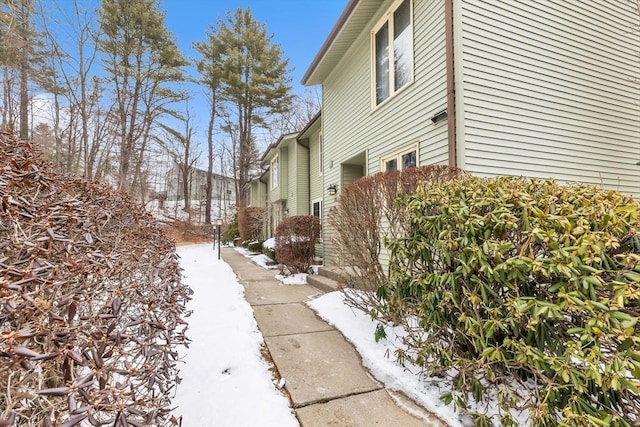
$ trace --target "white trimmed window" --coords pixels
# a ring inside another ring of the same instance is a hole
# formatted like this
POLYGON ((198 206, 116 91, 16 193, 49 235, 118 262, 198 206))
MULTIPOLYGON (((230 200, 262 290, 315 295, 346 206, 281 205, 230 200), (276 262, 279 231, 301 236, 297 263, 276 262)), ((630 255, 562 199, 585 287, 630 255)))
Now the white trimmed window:
POLYGON ((279 156, 275 155, 277 156, 272 160, 270 164, 271 178, 271 189, 274 189, 278 187, 279 183, 279 156))
MULTIPOLYGON (((321 199, 316 199, 312 201, 311 207, 312 207, 311 211, 312 215, 318 218, 319 218, 320 225, 321 231, 322 229, 322 206, 323 200, 321 199)), ((322 237, 320 240, 322 241, 322 237)), ((321 234, 322 236, 322 231, 321 234)))
POLYGON ((322 221, 322 199, 317 199, 313 201, 312 202, 312 215, 321 219, 322 221))
POLYGON ((417 145, 415 144, 402 150, 381 158, 381 171, 390 171, 403 170, 417 166, 417 145))
POLYGON ((372 97, 374 107, 380 104, 413 81, 413 39, 412 0, 396 0, 388 11, 373 29, 371 34, 372 56, 372 97))

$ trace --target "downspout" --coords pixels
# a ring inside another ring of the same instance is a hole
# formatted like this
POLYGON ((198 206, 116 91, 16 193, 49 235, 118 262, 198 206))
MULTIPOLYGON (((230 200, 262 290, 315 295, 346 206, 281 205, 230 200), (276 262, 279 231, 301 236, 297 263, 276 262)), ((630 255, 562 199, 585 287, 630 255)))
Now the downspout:
POLYGON ((453 2, 456 0, 445 0, 445 32, 446 54, 447 105, 448 131, 448 165, 453 168, 456 167, 456 135, 455 131, 456 127, 455 96, 454 53, 453 2))

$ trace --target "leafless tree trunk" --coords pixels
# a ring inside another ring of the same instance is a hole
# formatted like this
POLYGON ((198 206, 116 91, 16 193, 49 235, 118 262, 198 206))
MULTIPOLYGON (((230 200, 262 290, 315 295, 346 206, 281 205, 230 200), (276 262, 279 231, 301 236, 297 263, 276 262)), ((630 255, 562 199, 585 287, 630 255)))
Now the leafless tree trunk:
POLYGON ((24 49, 24 51, 20 66, 20 133, 20 138, 24 140, 29 139, 29 95, 28 86, 29 70, 27 49, 24 49))
POLYGON ((205 224, 211 224, 212 187, 213 183, 212 181, 214 153, 213 148, 213 135, 216 112, 216 98, 215 93, 212 92, 210 102, 210 114, 207 132, 207 145, 208 151, 207 155, 208 165, 206 183, 206 195, 205 218, 205 224))

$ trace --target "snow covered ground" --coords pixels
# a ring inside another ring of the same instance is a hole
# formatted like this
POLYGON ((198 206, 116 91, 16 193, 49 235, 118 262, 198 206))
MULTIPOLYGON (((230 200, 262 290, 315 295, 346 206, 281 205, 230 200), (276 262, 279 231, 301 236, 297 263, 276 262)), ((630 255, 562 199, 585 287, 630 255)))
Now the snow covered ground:
MULTIPOLYGON (((179 385, 175 403, 181 407, 175 413, 183 414, 183 426, 291 426, 298 425, 288 406, 288 400, 282 396, 274 385, 266 363, 261 359, 260 349, 263 339, 256 325, 251 308, 243 296, 243 289, 230 267, 215 257, 210 244, 180 247, 178 251, 187 282, 195 292, 189 308, 195 312, 188 320, 190 324, 188 335, 193 341, 185 356, 185 365, 182 369, 183 382, 179 385)), ((389 388, 402 392, 433 413, 452 427, 465 427, 473 424, 469 417, 461 417, 452 405, 446 406, 438 397, 450 389, 451 384, 440 379, 421 376, 417 367, 402 368, 395 362, 394 353, 399 342, 393 338, 404 334, 400 328, 386 329, 388 338, 375 343, 374 336, 376 325, 367 314, 344 304, 342 292, 331 292, 307 303, 319 316, 338 329, 355 347, 362 357, 363 363, 375 377, 389 388)), ((257 256, 237 247, 239 252, 266 268, 270 268, 264 255, 257 256)), ((518 421, 520 425, 528 425, 530 420, 525 414, 519 414, 518 421)), ((489 413, 498 410, 491 404, 489 413)), ((295 282, 304 280, 301 275, 295 282)))
POLYGON ((263 339, 255 321, 251 307, 244 298, 244 292, 233 271, 224 261, 217 259, 210 243, 178 247, 186 283, 193 289, 194 294, 188 308, 194 312, 187 320, 189 324, 188 335, 192 343, 184 353, 180 376, 183 378, 173 402, 178 407, 173 413, 182 416, 182 425, 186 427, 298 426, 297 420, 289 407, 289 402, 274 385, 268 364, 262 359, 260 351, 263 339))

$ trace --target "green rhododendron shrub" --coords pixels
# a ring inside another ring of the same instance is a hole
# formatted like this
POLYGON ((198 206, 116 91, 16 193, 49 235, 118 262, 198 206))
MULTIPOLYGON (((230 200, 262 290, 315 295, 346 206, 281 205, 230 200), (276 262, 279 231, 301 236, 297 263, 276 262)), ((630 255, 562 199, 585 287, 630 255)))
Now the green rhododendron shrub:
POLYGON ((260 241, 252 241, 247 244, 247 249, 253 252, 261 252, 262 250, 262 242, 260 241))
POLYGON ((221 239, 223 243, 227 243, 235 244, 236 240, 240 237, 238 226, 238 213, 234 214, 234 215, 232 220, 225 231, 221 234, 221 239))
MULTIPOLYGON (((409 211, 407 234, 388 243, 392 253, 389 281, 376 291, 385 311, 407 322, 406 350, 397 352, 400 360, 409 360, 423 367, 432 374, 450 378, 454 388, 442 398, 465 410, 470 403, 498 399, 501 411, 492 421, 515 426, 512 414, 527 410, 533 425, 637 425, 640 421, 640 338, 637 322, 640 311, 640 203, 625 195, 584 185, 561 185, 553 181, 518 178, 484 179, 469 177, 455 180, 432 183, 400 198, 397 205, 409 211)), ((491 421, 479 410, 470 411, 480 426, 491 421)))
POLYGON ((283 272, 294 274, 308 271, 313 262, 315 251, 315 246, 318 242, 320 237, 320 225, 319 218, 309 215, 300 215, 286 218, 277 226, 275 237, 275 248, 276 261, 283 266, 283 272))

